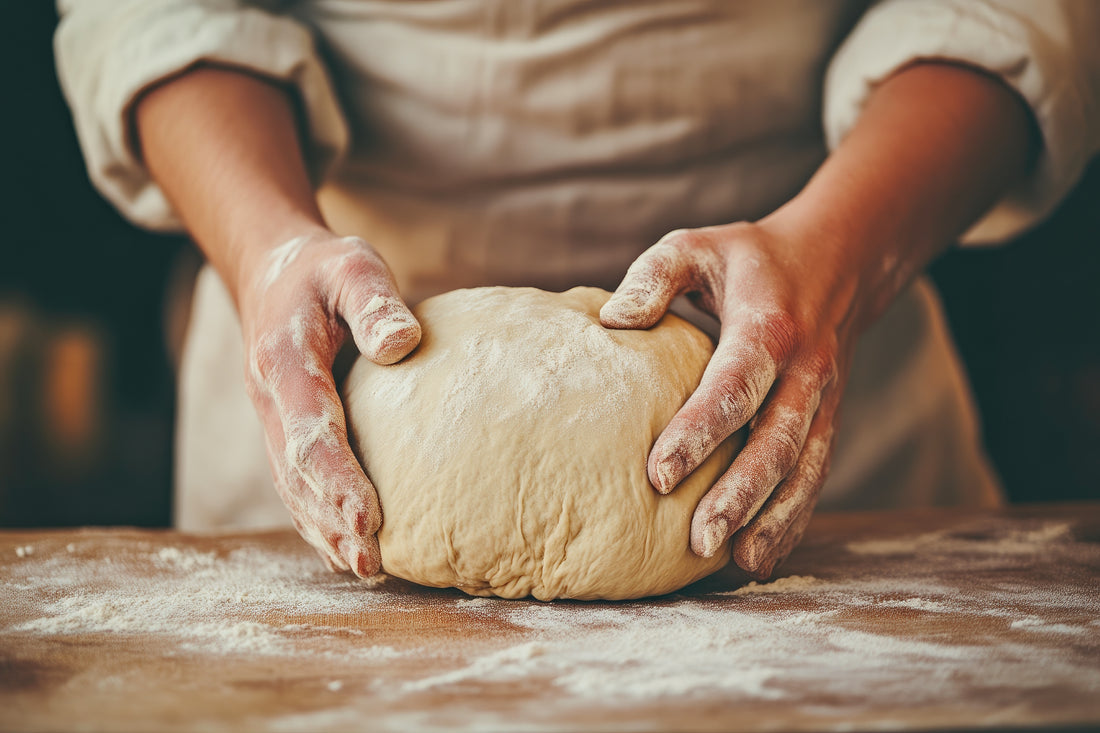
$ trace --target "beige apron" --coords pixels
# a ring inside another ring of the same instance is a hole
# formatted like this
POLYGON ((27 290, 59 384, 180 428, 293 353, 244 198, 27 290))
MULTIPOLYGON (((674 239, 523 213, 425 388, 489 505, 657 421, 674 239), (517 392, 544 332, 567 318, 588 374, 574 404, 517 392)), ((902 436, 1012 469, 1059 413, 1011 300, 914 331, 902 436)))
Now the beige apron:
MULTIPOLYGON (((668 230, 759 218, 797 192, 825 155, 820 119, 821 84, 828 58, 858 14, 858 4, 839 2, 766 3, 690 2, 607 3, 450 0, 432 3, 331 1, 295 6, 295 12, 317 31, 355 136, 349 159, 321 195, 322 208, 334 231, 363 236, 382 252, 410 303, 452 288, 489 284, 534 285, 555 290, 586 283, 613 289, 633 258, 668 230)), ((864 337, 853 365, 832 472, 821 502, 831 508, 997 502, 998 488, 980 448, 974 408, 934 294, 926 283, 918 283, 864 337)), ((182 367, 177 455, 177 525, 187 529, 288 524, 289 518, 272 488, 260 424, 245 395, 240 331, 229 299, 216 276, 207 269, 200 275, 182 367)))

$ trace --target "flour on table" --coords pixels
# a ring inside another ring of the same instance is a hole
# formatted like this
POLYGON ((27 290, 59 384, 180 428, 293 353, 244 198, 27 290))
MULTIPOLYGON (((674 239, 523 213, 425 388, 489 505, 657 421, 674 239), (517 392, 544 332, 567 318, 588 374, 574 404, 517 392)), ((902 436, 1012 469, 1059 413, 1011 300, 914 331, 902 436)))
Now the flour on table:
MULTIPOLYGON (((21 609, 19 622, 6 625, 0 609, 0 644, 34 635, 43 643, 118 644, 161 640, 170 655, 191 655, 193 663, 242 664, 255 677, 256 664, 296 672, 311 664, 304 683, 313 685, 327 709, 266 720, 265 730, 354 728, 365 719, 364 704, 389 706, 410 729, 445 730, 448 725, 428 714, 431 700, 462 700, 473 689, 506 701, 516 685, 535 685, 550 703, 633 708, 648 701, 723 700, 733 706, 775 701, 795 707, 832 699, 843 713, 890 700, 910 708, 961 708, 990 693, 1041 701, 1050 689, 1070 690, 1082 696, 1100 695, 1100 591, 1088 576, 1059 582, 1013 582, 1018 566, 1049 568, 1053 576, 1068 557, 1076 568, 1100 566, 1100 544, 1075 538, 1063 523, 1022 521, 996 532, 981 521, 961 523, 936 534, 938 545, 918 536, 892 539, 916 545, 912 554, 861 555, 836 544, 827 560, 813 562, 815 547, 793 558, 799 572, 732 591, 696 591, 639 602, 540 602, 468 598, 455 592, 414 589, 398 580, 376 585, 329 573, 306 546, 271 550, 249 540, 207 551, 148 542, 140 549, 101 558, 82 554, 92 541, 80 541, 72 554, 63 541, 37 543, 34 555, 1 567, 0 592, 21 609), (1021 542, 1037 543, 1032 554, 981 552, 979 545, 1014 546, 1021 542), (402 623, 428 623, 415 642, 401 635, 402 623), (396 613, 400 624, 371 622, 372 613, 396 613), (398 635, 377 636, 387 627, 398 635)), ((473 711, 467 727, 477 730, 510 730, 508 716, 500 711, 473 711)), ((101 681, 104 690, 125 690, 129 684, 123 671, 101 681)), ((1019 718, 1013 702, 994 723, 1006 725, 1019 718)))
POLYGON ((1011 531, 1003 536, 994 538, 953 536, 949 531, 938 531, 915 536, 848 543, 847 548, 850 552, 867 555, 911 554, 917 552, 929 552, 943 554, 971 553, 993 555, 1014 555, 1031 554, 1043 546, 1065 537, 1069 532, 1069 525, 1064 523, 1051 523, 1035 529, 1023 529, 1011 531))
MULTIPOLYGON (((252 548, 235 549, 223 555, 167 546, 136 559, 126 558, 128 569, 145 564, 147 580, 139 584, 110 582, 121 573, 114 558, 91 560, 73 557, 66 546, 65 554, 41 559, 37 571, 22 587, 51 590, 50 598, 41 604, 41 616, 2 632, 29 632, 59 635, 74 634, 154 634, 178 639, 180 651, 234 654, 286 655, 302 653, 292 637, 304 629, 291 624, 266 623, 254 619, 303 612, 356 615, 374 604, 385 603, 386 594, 371 587, 381 585, 381 579, 367 583, 327 572, 311 556, 268 554, 252 548), (91 576, 104 581, 102 592, 74 594, 65 591, 91 576)), ((308 631, 332 638, 326 652, 377 660, 392 659, 400 654, 390 647, 352 645, 346 648, 341 646, 351 631, 314 625, 308 631)))
POLYGON ((718 595, 732 595, 736 596, 758 594, 801 592, 811 590, 822 585, 822 581, 810 576, 788 576, 769 582, 751 582, 746 585, 731 591, 721 593, 718 595))

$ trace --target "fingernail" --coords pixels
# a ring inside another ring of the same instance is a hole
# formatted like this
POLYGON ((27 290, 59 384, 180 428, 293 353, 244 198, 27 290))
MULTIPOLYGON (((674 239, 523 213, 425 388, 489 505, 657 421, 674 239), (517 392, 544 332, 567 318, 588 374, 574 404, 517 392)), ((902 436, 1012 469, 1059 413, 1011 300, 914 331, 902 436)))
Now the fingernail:
POLYGON ((721 545, 726 539, 729 527, 729 524, 724 517, 716 517, 709 521, 704 532, 702 554, 703 558, 710 558, 716 553, 721 545))
POLYGON ((623 307, 622 299, 614 296, 604 304, 600 310, 600 315, 603 320, 622 321, 624 314, 623 310, 630 310, 623 307))
POLYGON ((603 306, 600 313, 601 317, 629 324, 641 320, 644 315, 644 308, 650 299, 647 292, 639 290, 633 290, 622 292, 616 292, 603 306))
POLYGON ((756 543, 742 544, 739 542, 734 551, 734 558, 737 565, 747 572, 752 573, 756 571, 761 561, 760 555, 757 551, 758 547, 756 543))
POLYGON ((374 354, 376 359, 384 363, 395 361, 406 355, 420 337, 420 330, 417 322, 408 318, 399 316, 380 320, 374 324, 370 331, 368 346, 374 354))
POLYGON ((681 455, 674 453, 661 460, 656 466, 657 489, 660 493, 665 494, 669 493, 680 481, 685 467, 685 461, 681 455))

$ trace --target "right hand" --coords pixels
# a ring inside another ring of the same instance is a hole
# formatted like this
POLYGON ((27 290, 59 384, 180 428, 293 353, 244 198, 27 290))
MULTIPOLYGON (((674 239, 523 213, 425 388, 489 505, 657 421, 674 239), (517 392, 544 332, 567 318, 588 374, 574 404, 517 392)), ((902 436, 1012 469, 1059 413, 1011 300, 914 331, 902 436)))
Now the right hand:
POLYGON ((350 332, 361 354, 381 365, 397 362, 414 349, 422 336, 420 326, 400 297, 393 276, 378 254, 362 238, 338 236, 321 229, 266 251, 243 271, 237 294, 246 351, 245 376, 248 392, 262 420, 275 485, 301 536, 315 548, 334 571, 350 570, 362 578, 379 572, 381 560, 376 534, 382 520, 377 494, 349 446, 343 408, 332 374, 333 361, 350 332))

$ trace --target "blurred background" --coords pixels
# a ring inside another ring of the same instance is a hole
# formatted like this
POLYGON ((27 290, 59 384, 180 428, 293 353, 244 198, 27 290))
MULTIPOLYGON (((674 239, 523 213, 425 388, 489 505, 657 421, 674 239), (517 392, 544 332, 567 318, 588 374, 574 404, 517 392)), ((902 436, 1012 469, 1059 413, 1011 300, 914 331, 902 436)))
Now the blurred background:
MULTIPOLYGON (((6 113, 0 116, 0 148, 4 155, 3 256, 0 260, 0 526, 14 527, 101 524, 170 525, 175 361, 186 320, 186 292, 200 257, 182 237, 152 235, 129 226, 95 193, 87 179, 70 118, 55 77, 51 41, 56 18, 52 2, 16 3, 7 10, 8 39, 2 44, 6 113)), ((1054 218, 1016 243, 998 249, 951 251, 932 268, 981 407, 988 450, 1014 503, 1100 498, 1100 231, 1100 165, 1095 165, 1054 218)))

